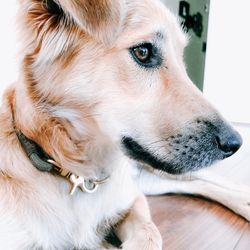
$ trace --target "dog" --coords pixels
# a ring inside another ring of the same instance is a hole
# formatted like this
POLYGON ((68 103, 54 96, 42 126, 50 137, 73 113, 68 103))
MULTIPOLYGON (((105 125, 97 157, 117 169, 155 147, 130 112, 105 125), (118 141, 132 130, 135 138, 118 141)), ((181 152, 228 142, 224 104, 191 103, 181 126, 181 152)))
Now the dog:
MULTIPOLYGON (((0 245, 2 249, 10 250, 35 249, 113 249, 107 239, 112 230, 122 243, 122 249, 133 250, 147 249, 156 250, 162 249, 162 241, 158 230, 152 221, 146 199, 140 188, 147 193, 157 193, 154 189, 146 191, 145 186, 153 177, 158 187, 157 192, 168 192, 172 188, 167 183, 150 172, 154 170, 172 175, 180 175, 207 167, 234 154, 240 147, 242 143, 241 137, 205 99, 188 77, 183 59, 183 51, 188 42, 174 15, 158 0, 19 0, 19 17, 21 50, 19 79, 5 91, 0 114, 0 184, 0 245), (142 174, 137 174, 142 165, 142 174)), ((182 189, 172 186, 175 192, 196 193, 205 182, 196 181, 182 189)), ((220 200, 219 196, 210 198, 220 200)), ((210 196, 209 191, 203 195, 210 196)))

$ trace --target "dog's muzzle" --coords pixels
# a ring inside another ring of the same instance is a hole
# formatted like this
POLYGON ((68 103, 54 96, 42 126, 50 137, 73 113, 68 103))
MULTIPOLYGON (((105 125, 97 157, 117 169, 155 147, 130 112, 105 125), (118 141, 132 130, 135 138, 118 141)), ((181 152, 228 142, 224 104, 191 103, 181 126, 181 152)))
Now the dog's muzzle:
POLYGON ((135 160, 146 164, 156 169, 164 171, 170 174, 182 174, 190 171, 194 171, 211 165, 218 160, 222 160, 231 156, 238 151, 242 144, 241 136, 230 126, 220 120, 214 122, 197 120, 176 134, 170 135, 166 138, 162 138, 164 145, 160 145, 154 142, 145 142, 145 143, 137 141, 136 138, 128 137, 122 137, 122 148, 126 155, 135 160), (143 146, 145 145, 152 145, 150 146, 143 146))

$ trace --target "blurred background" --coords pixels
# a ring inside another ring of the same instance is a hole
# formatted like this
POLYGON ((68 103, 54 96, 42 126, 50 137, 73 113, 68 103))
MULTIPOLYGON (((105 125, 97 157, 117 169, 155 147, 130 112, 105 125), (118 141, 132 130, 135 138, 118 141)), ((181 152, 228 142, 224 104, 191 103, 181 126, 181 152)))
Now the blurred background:
MULTIPOLYGON (((250 76, 248 72, 250 53, 250 37, 246 32, 249 28, 249 22, 250 0, 238 0, 237 2, 232 0, 188 0, 184 1, 176 0, 162 0, 179 18, 186 31, 191 37, 189 46, 186 48, 185 58, 189 75, 193 81, 204 93, 207 97, 221 112, 226 118, 233 122, 242 123, 250 123, 250 103, 249 92, 250 76)), ((0 94, 6 86, 17 78, 18 67, 17 58, 17 43, 15 23, 15 17, 17 10, 17 0, 9 0, 4 2, 4 7, 0 8, 0 29, 1 33, 0 48, 0 94)))
POLYGON ((190 44, 186 50, 185 58, 189 75, 196 85, 202 90, 207 97, 221 112, 228 119, 232 122, 241 123, 250 123, 250 103, 249 92, 250 76, 248 73, 250 53, 250 46, 249 22, 250 0, 238 0, 237 2, 232 0, 188 0, 184 1, 170 0, 163 0, 163 2, 173 10, 179 17, 181 22, 191 37, 190 44))

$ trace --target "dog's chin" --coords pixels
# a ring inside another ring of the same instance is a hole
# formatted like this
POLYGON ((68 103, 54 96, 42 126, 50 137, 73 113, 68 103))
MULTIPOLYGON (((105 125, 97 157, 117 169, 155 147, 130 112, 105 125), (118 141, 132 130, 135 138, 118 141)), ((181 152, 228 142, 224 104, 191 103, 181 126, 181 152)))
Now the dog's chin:
POLYGON ((127 156, 139 162, 144 163, 148 165, 157 170, 163 171, 169 174, 175 175, 179 175, 198 170, 202 168, 210 166, 215 160, 210 159, 210 161, 200 162, 197 165, 197 161, 194 161, 185 159, 180 157, 177 158, 179 159, 169 161, 160 159, 152 153, 146 148, 141 145, 132 138, 128 137, 123 137, 122 142, 123 150, 127 156))

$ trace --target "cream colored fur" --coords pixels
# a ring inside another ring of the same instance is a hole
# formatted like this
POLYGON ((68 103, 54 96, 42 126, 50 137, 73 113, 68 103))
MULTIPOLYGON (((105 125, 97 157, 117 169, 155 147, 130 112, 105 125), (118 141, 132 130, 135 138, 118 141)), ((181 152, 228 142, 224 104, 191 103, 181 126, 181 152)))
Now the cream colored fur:
POLYGON ((152 222, 147 204, 136 183, 133 168, 136 163, 125 155, 120 143, 123 136, 134 136, 141 145, 151 145, 159 157, 170 158, 169 147, 164 148, 162 138, 176 133, 181 129, 186 130, 187 124, 204 115, 210 119, 220 116, 206 100, 188 78, 183 60, 183 52, 187 40, 174 16, 157 0, 131 0, 126 1, 110 0, 82 0, 76 1, 56 0, 64 12, 64 18, 60 19, 48 12, 43 0, 20 0, 19 20, 22 37, 20 75, 17 81, 6 91, 0 113, 0 240, 0 249, 12 250, 42 249, 46 250, 67 249, 105 249, 104 237, 107 230, 114 226, 118 235, 123 241, 123 250, 161 250, 162 242, 158 230, 152 222), (15 127, 37 143, 57 162, 77 174, 92 178, 98 178, 103 175, 110 175, 110 180, 99 188, 95 194, 87 194, 80 191, 73 197, 69 196, 70 186, 66 179, 36 170, 24 153, 16 136, 15 127), (164 65, 159 69, 150 71, 140 68, 129 54, 128 49, 144 41, 155 42, 161 49, 164 65))

